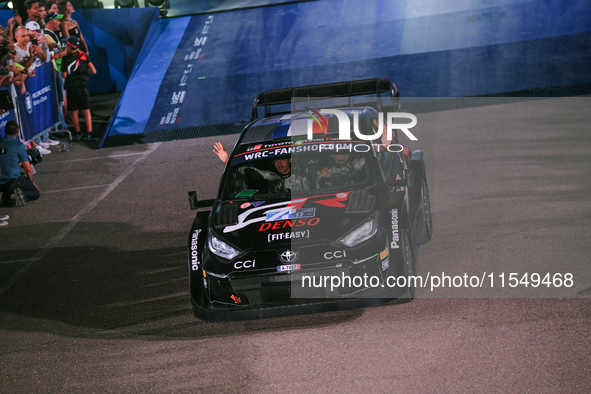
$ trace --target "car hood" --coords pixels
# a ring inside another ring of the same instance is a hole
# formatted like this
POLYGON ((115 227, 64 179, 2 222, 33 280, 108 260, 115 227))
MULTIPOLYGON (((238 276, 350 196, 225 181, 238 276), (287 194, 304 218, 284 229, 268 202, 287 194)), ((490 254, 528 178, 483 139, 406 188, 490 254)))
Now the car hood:
MULTIPOLYGON (((289 244, 293 242, 302 243, 332 242, 336 241, 364 221, 375 210, 376 202, 375 195, 368 190, 351 191, 290 199, 286 200, 235 202, 223 203, 228 205, 237 204, 231 207, 238 217, 233 219, 231 224, 214 226, 215 231, 223 238, 236 247, 244 251, 254 248, 265 249, 269 248, 274 249, 280 245, 289 244)), ((223 206, 218 206, 218 211, 225 210, 223 206)))

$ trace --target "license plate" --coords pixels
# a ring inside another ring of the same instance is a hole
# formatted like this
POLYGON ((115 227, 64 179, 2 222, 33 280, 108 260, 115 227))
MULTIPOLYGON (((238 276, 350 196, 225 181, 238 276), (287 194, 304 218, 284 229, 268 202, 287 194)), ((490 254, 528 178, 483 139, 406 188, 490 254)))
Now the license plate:
POLYGON ((289 265, 286 265, 278 266, 277 269, 278 272, 292 271, 301 269, 301 264, 293 264, 289 265))

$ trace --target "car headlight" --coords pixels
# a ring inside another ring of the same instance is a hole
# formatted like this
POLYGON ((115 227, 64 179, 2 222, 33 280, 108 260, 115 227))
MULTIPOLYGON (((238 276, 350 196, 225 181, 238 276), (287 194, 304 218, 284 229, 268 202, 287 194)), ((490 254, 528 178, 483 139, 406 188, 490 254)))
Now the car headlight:
POLYGON ((236 249, 224 242, 219 239, 210 233, 209 232, 208 241, 209 250, 220 257, 230 260, 236 257, 240 252, 240 251, 236 249))
POLYGON ((377 232, 379 222, 378 217, 379 219, 378 212, 375 212, 372 216, 353 230, 346 235, 339 239, 337 242, 349 247, 352 247, 369 239, 374 236, 377 232))

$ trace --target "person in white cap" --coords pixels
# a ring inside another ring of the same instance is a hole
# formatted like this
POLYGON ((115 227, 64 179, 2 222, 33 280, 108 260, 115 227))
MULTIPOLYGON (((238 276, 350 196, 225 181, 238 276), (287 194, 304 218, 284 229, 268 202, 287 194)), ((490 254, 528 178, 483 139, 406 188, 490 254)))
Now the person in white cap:
POLYGON ((44 64, 51 61, 51 57, 46 39, 40 25, 34 21, 30 21, 25 24, 25 28, 27 28, 30 40, 33 45, 38 45, 44 52, 45 56, 35 56, 36 58, 32 65, 28 68, 35 68, 39 67, 44 64))

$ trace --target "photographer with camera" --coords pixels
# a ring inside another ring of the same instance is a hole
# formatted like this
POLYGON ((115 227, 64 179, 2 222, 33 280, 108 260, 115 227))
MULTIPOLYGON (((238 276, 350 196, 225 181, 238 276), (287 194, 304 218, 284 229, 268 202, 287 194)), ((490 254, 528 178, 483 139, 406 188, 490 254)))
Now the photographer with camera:
POLYGON ((26 201, 37 200, 40 196, 39 189, 33 181, 34 173, 27 154, 26 147, 19 139, 19 128, 16 121, 11 120, 7 124, 4 131, 5 135, 4 139, 0 142, 0 149, 5 149, 6 153, 0 156, 0 191, 2 194, 2 201, 5 205, 24 206, 26 201), (21 174, 19 165, 21 164, 26 174, 21 174), (13 193, 15 196, 14 200, 10 197, 13 193))
POLYGON ((31 67, 36 68, 42 66, 43 64, 51 61, 51 55, 49 49, 48 44, 43 31, 38 23, 34 21, 30 21, 24 26, 27 28, 31 44, 31 48, 37 46, 43 51, 43 55, 39 52, 34 49, 30 49, 31 56, 36 57, 31 67))

